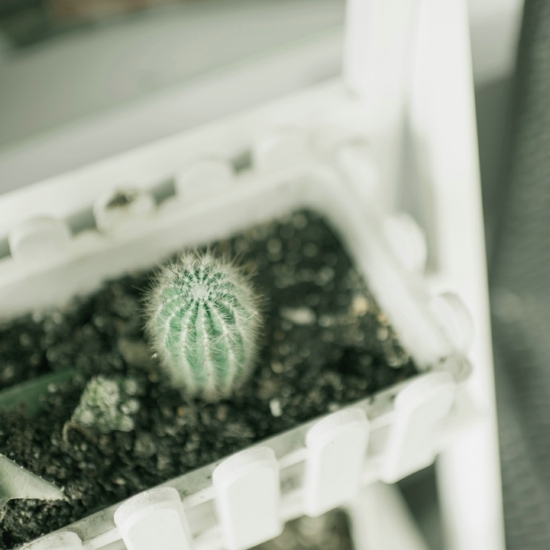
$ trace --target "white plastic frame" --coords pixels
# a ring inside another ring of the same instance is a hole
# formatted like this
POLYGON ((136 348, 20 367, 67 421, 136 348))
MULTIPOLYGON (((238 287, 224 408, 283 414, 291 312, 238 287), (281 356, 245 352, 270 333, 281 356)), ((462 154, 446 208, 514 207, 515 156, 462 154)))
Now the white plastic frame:
MULTIPOLYGON (((195 189, 189 195, 183 183, 177 186, 177 195, 163 203, 153 212, 147 210, 141 224, 137 222, 133 211, 127 225, 122 218, 108 229, 89 231, 78 235, 57 255, 46 258, 8 258, 0 261, 0 299, 9 306, 13 314, 23 312, 38 303, 44 306, 65 301, 75 292, 91 291, 105 278, 115 276, 131 268, 150 266, 182 247, 202 244, 256 223, 305 206, 323 213, 335 227, 404 344, 428 378, 407 381, 353 405, 369 420, 370 442, 362 461, 360 486, 378 479, 386 462, 394 464, 394 480, 410 472, 410 466, 400 466, 415 444, 391 426, 409 425, 414 430, 423 430, 423 426, 410 424, 394 407, 395 396, 419 385, 415 400, 423 403, 424 385, 431 391, 433 384, 426 382, 445 374, 445 384, 458 382, 468 376, 469 364, 462 350, 455 347, 450 336, 432 311, 432 298, 423 286, 422 277, 418 270, 407 271, 388 242, 384 230, 385 216, 373 207, 371 201, 376 195, 376 185, 368 197, 359 195, 357 178, 362 172, 353 171, 338 153, 349 141, 335 142, 326 160, 321 159, 327 148, 318 149, 308 134, 302 132, 302 139, 309 147, 294 156, 295 148, 285 146, 286 131, 269 135, 263 143, 260 166, 234 176, 213 194, 195 189), (392 434, 394 451, 388 456, 387 439, 392 434), (277 162, 266 158, 272 153, 277 162)), ((306 449, 307 434, 319 423, 314 420, 249 449, 269 448, 276 459, 281 478, 279 508, 282 522, 307 512, 314 515, 322 511, 311 503, 311 497, 320 487, 304 474, 321 459, 322 445, 315 450, 306 449)), ((219 462, 199 469, 167 484, 177 489, 182 497, 195 548, 220 548, 222 537, 216 517, 226 517, 224 531, 228 533, 227 505, 221 504, 212 486, 211 476, 219 462)), ((120 540, 121 534, 113 523, 114 506, 70 526, 90 548, 101 548, 120 540)), ((450 434, 471 420, 471 406, 463 395, 445 420, 441 434, 427 434, 423 441, 430 441, 430 457, 435 456, 443 440, 440 436, 450 434)), ((360 154, 352 165, 372 170, 367 158, 360 154)), ((203 161, 197 161, 192 172, 199 181, 203 161)), ((324 498, 336 505, 343 500, 335 493, 324 498)), ((225 543, 232 548, 247 548, 236 542, 241 537, 225 543)), ((211 157, 206 149, 201 157, 211 157)))
MULTIPOLYGON (((435 288, 445 287, 445 277, 466 296, 477 324, 484 331, 474 339, 474 356, 483 366, 472 386, 480 402, 490 410, 490 420, 472 437, 466 437, 467 444, 445 454, 440 476, 444 490, 443 501, 451 548, 502 548, 502 523, 498 491, 498 465, 495 454, 494 401, 487 333, 486 293, 484 288, 478 184, 475 164, 473 114, 467 69, 466 28, 463 3, 459 0, 442 3, 432 0, 423 3, 421 33, 429 38, 417 48, 424 58, 416 69, 416 75, 440 75, 437 85, 418 80, 413 94, 413 132, 429 155, 426 160, 427 179, 433 187, 437 229, 442 230, 438 243, 440 273, 431 273, 435 288), (471 503, 474 495, 477 502, 482 502, 483 514, 475 513, 471 503), (463 230, 464 219, 471 221, 472 215, 475 223, 463 230), (473 477, 470 459, 476 460, 473 477), (458 118, 448 117, 450 107, 458 118), (435 96, 435 102, 426 91, 428 87, 435 96), (437 47, 429 42, 437 35, 437 47), (453 155, 452 163, 444 150, 453 155), (455 101, 446 101, 446 93, 455 101)), ((319 152, 334 151, 333 144, 358 137, 373 146, 374 163, 362 163, 369 191, 377 165, 382 168, 384 185, 388 185, 387 160, 398 151, 392 137, 398 118, 373 124, 373 102, 366 106, 340 82, 194 132, 47 182, 3 198, 0 202, 0 235, 5 235, 25 220, 20 214, 37 215, 44 214, 63 219, 93 204, 98 192, 114 190, 121 182, 146 187, 176 173, 204 153, 227 159, 250 147, 267 129, 285 125, 311 132, 319 152), (384 142, 385 156, 375 144, 384 142)), ((276 452, 281 471, 283 520, 302 513, 300 464, 304 461, 304 441, 306 425, 270 442, 276 452)), ((220 543, 216 525, 200 532, 201 519, 213 518, 205 480, 213 469, 212 465, 174 481, 184 498, 184 505, 191 517, 197 548, 215 548, 220 543)), ((388 426, 393 423, 393 399, 403 386, 382 393, 365 409, 372 428, 363 481, 367 483, 377 478, 380 464, 383 459, 388 426)), ((118 538, 111 525, 112 510, 108 509, 72 527, 84 536, 87 547, 99 548, 118 538)), ((456 401, 437 441, 443 447, 450 441, 465 441, 455 437, 455 429, 471 418, 472 409, 468 393, 459 387, 456 401)), ((23 284, 25 272, 17 276, 17 268, 6 268, 11 283, 23 284)), ((35 277, 45 265, 38 267, 31 261, 26 264, 35 277)), ((378 69, 374 66, 370 79, 376 79, 378 69)), ((360 40, 354 44, 353 35, 349 48, 356 49, 360 40)), ((364 0, 352 0, 356 7, 364 0)), ((393 112, 403 112, 400 105, 393 112)), ((378 1, 368 1, 374 7, 378 1)))

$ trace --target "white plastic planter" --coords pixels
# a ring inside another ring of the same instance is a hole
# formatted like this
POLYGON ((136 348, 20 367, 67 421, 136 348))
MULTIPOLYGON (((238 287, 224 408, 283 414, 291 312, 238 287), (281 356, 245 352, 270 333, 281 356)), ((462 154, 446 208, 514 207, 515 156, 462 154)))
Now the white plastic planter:
POLYGON ((457 384, 466 378, 471 368, 465 354, 471 327, 458 299, 446 297, 432 298, 425 288, 420 267, 426 256, 421 231, 407 218, 390 216, 379 210, 376 180, 365 193, 363 174, 376 174, 376 167, 352 134, 339 139, 328 149, 314 146, 325 137, 321 132, 285 128, 250 143, 252 168, 235 174, 230 158, 222 158, 207 148, 193 161, 174 174, 176 194, 156 206, 146 186, 116 186, 88 206, 96 215, 98 229, 82 232, 69 239, 61 221, 27 220, 14 225, 8 234, 12 255, 0 260, 0 301, 4 318, 45 306, 62 303, 76 293, 93 291, 104 279, 119 276, 129 269, 149 267, 181 248, 202 244, 304 206, 323 214, 338 233, 404 345, 424 374, 372 396, 319 420, 313 420, 217 463, 211 464, 169 482, 163 490, 154 489, 69 526, 67 530, 77 534, 87 547, 101 548, 122 539, 130 550, 140 550, 144 540, 156 540, 162 549, 172 550, 171 540, 181 539, 178 548, 220 548, 244 550, 278 534, 286 520, 304 514, 315 516, 349 501, 365 484, 381 479, 391 483, 431 463, 446 436, 470 418, 467 403, 455 399, 457 384), (155 531, 172 533, 162 544, 155 531), (49 254, 34 253, 42 245, 49 254))
MULTIPOLYGON (((454 440, 457 432, 479 418, 463 383, 471 370, 466 353, 473 332, 468 314, 454 295, 432 296, 423 277, 427 247, 422 233, 411 219, 393 210, 388 195, 395 195, 395 127, 402 114, 404 93, 398 63, 386 71, 373 56, 365 61, 359 53, 394 36, 404 36, 410 11, 396 9, 395 2, 370 2, 384 8, 370 25, 356 22, 369 11, 366 0, 353 0, 346 57, 348 83, 336 82, 89 167, 0 198, 0 251, 9 243, 11 253, 0 260, 0 317, 9 318, 37 307, 62 303, 76 293, 91 292, 104 280, 136 268, 147 268, 179 249, 205 243, 297 208, 309 207, 324 215, 338 233, 406 348, 423 374, 319 419, 315 419, 218 462, 210 464, 93 515, 29 545, 34 550, 83 547, 94 549, 142 548, 133 539, 142 527, 149 538, 166 524, 181 548, 243 550, 276 534, 286 520, 306 514, 313 516, 345 503, 357 516, 374 507, 372 498, 352 497, 371 484, 388 508, 396 509, 395 499, 378 480, 393 482, 431 463, 437 452, 454 440), (94 215, 97 228, 71 235, 69 228, 94 215), (161 195, 170 179, 176 194, 157 205, 152 197, 161 195), (252 504, 258 512, 258 522, 246 529, 252 504), (249 154, 252 168, 240 171, 234 169, 249 154), (250 490, 256 484, 264 488, 258 496, 250 490)), ((458 166, 469 165, 474 133, 459 126, 436 127, 437 143, 447 143, 446 153, 435 147, 432 171, 445 180, 434 192, 439 202, 428 207, 445 212, 440 243, 475 243, 480 234, 457 240, 445 220, 456 211, 472 214, 472 174, 468 172, 464 194, 443 185, 458 166), (457 152, 448 146, 459 135, 457 152)), ((460 65, 468 56, 464 41, 465 23, 459 2, 423 1, 422 33, 430 39, 440 28, 454 40, 449 47, 438 33, 437 52, 443 60, 447 54, 460 65)), ((471 503, 461 495, 451 503, 462 513, 454 519, 455 540, 471 541, 453 548, 487 548, 498 533, 498 500, 494 486, 480 496, 494 521, 485 531, 467 512, 471 503)), ((413 127, 423 138, 432 105, 425 93, 413 98, 413 127)), ((473 114, 465 75, 458 83, 449 77, 462 120, 473 114)), ((415 73, 415 94, 429 86, 418 80, 439 65, 427 55, 415 73)), ((447 248, 439 259, 444 267, 470 255, 447 248)), ((479 280, 462 276, 462 291, 481 288, 479 280)), ((403 534, 397 547, 403 548, 411 538, 407 529, 395 529, 403 534)), ((159 549, 172 549, 170 539, 153 538, 159 549)), ((438 95, 438 121, 449 110, 438 95)), ((490 391, 486 383, 482 401, 490 406, 490 391)), ((402 60, 401 44, 391 55, 402 60)), ((484 469, 496 467, 490 456, 484 469)), ((481 293, 468 303, 479 305, 481 293)), ((479 484, 474 475, 465 485, 479 484)), ((472 267, 481 274, 478 260, 472 267)), ((436 92, 442 86, 429 84, 436 92)))

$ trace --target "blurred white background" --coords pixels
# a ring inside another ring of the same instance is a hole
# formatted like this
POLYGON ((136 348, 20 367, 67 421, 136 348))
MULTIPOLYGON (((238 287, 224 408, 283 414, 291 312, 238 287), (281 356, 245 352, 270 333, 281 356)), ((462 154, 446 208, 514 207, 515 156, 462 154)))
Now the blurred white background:
MULTIPOLYGON (((186 3, 160 6, 99 22, 84 24, 23 44, 14 43, 13 25, 20 35, 37 25, 31 10, 23 11, 17 20, 5 18, 12 26, 0 25, 0 193, 55 175, 169 135, 196 125, 337 76, 340 72, 345 0, 203 0, 186 3)), ((508 80, 513 71, 522 0, 469 0, 473 62, 476 86, 488 107, 491 131, 498 136, 507 92, 497 85, 508 80)), ((9 0, 4 6, 4 14, 9 14, 9 0)), ((489 163, 496 153, 488 151, 489 163)), ((492 151, 497 146, 490 137, 492 151)))

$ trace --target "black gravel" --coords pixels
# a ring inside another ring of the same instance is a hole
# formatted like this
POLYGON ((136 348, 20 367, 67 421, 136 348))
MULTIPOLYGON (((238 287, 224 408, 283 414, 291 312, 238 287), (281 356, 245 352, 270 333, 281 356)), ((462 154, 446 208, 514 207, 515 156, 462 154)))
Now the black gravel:
POLYGON ((0 452, 37 474, 63 487, 68 501, 11 500, 0 512, 0 548, 10 549, 136 493, 197 468, 337 407, 364 398, 417 372, 335 234, 318 215, 303 210, 278 221, 260 225, 210 247, 220 254, 229 254, 253 274, 254 285, 263 298, 264 323, 256 369, 251 379, 228 400, 215 403, 187 399, 169 386, 143 336, 142 301, 153 271, 136 273, 106 283, 94 295, 74 299, 66 308, 45 312, 37 312, 0 327, 0 389, 39 375, 72 367, 78 372, 72 382, 51 386, 43 399, 43 412, 29 420, 22 409, 0 414, 0 452), (61 435, 77 404, 87 380, 99 374, 111 377, 129 376, 137 381, 140 410, 134 415, 135 431, 101 434, 89 429, 68 428, 65 439, 61 435))

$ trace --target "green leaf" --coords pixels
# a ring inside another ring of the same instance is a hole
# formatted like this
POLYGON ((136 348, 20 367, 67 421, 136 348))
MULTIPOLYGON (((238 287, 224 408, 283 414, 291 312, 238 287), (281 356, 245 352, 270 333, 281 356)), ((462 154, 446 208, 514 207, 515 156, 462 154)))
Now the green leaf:
POLYGON ((61 371, 41 376, 31 380, 0 391, 0 410, 4 411, 11 410, 21 403, 25 404, 28 414, 32 416, 40 411, 41 407, 40 397, 45 393, 50 385, 64 382, 70 380, 75 374, 75 369, 66 369, 61 371))

